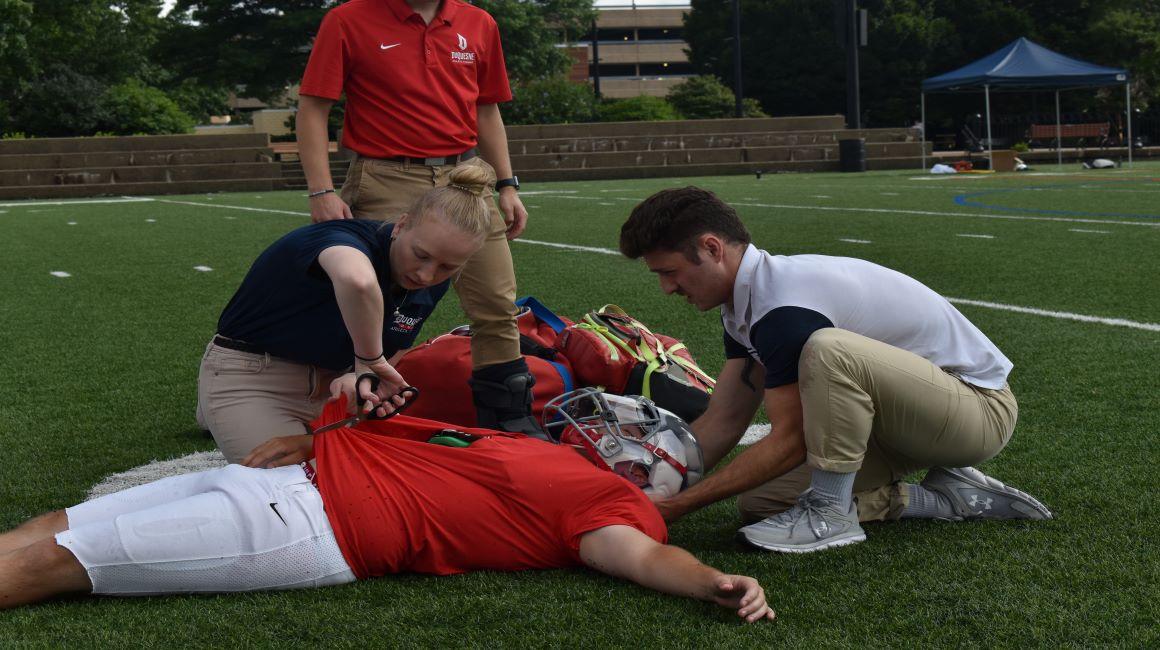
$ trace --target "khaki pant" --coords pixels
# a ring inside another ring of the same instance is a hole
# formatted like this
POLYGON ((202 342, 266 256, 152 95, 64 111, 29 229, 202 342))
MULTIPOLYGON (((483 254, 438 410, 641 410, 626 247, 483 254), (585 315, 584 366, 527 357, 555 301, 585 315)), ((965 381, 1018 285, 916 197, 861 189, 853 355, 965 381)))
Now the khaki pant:
POLYGON ((217 346, 211 342, 207 347, 200 366, 198 385, 197 422, 210 431, 228 462, 237 463, 263 442, 277 436, 298 435, 308 432, 309 422, 319 416, 329 397, 329 384, 339 373, 262 354, 247 353, 217 346))
POLYGON ((807 462, 792 471, 740 496, 738 506, 746 520, 762 519, 792 507, 798 495, 809 487, 811 467, 834 472, 857 472, 854 487, 861 521, 899 518, 907 503, 907 490, 899 481, 912 472, 936 466, 971 466, 995 456, 1010 440, 1019 411, 1010 387, 992 391, 967 384, 918 355, 845 330, 830 328, 816 331, 804 346, 799 363, 799 387, 802 402, 807 462))
MULTIPOLYGON (((473 369, 514 361, 520 358, 519 335, 515 319, 517 312, 514 302, 516 295, 515 271, 506 235, 506 225, 493 200, 488 202, 491 208, 492 229, 481 250, 472 257, 453 283, 464 311, 471 322, 473 333, 471 340, 473 369)), ((357 157, 352 162, 340 194, 356 217, 393 222, 402 214, 424 193, 434 187, 447 185, 449 175, 454 166, 429 166, 357 157)), ((488 171, 492 187, 496 179, 494 169, 481 158, 477 157, 459 164, 484 167, 488 171)))

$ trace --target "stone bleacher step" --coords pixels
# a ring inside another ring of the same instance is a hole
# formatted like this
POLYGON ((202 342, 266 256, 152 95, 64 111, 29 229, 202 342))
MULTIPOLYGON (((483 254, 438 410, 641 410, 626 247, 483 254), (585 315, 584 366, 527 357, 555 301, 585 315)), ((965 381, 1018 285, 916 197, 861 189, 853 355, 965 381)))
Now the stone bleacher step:
POLYGON ((68 169, 0 170, 0 186, 98 185, 103 184, 195 181, 212 180, 272 178, 281 176, 281 167, 275 162, 256 162, 254 163, 174 165, 116 167, 95 167, 68 169))
POLYGON ((238 163, 273 162, 273 157, 267 149, 250 147, 218 149, 156 150, 101 152, 83 152, 32 154, 16 154, 0 155, 0 171, 17 170, 66 169, 92 167, 114 167, 207 164, 233 164, 238 163))
POLYGON ((917 143, 917 135, 908 129, 868 129, 859 131, 836 130, 774 133, 766 132, 751 132, 728 134, 689 134, 641 135, 617 137, 597 136, 569 138, 509 140, 509 154, 516 155, 556 153, 638 151, 781 146, 826 145, 837 146, 840 140, 860 137, 866 139, 867 143, 917 143))

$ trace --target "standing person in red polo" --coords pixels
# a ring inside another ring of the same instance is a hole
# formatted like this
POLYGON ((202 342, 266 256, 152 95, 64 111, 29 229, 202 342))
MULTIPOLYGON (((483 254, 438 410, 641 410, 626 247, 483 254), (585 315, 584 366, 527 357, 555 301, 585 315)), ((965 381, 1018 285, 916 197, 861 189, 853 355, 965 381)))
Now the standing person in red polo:
POLYGON ((519 181, 512 173, 505 130, 497 103, 512 100, 497 26, 490 14, 459 0, 352 0, 330 10, 319 29, 301 86, 297 128, 300 155, 308 183, 312 221, 361 218, 394 221, 422 192, 446 183, 455 165, 479 165, 491 172, 499 207, 492 210, 493 229, 481 250, 472 258, 454 284, 462 305, 472 324, 473 393, 480 426, 534 434, 539 430, 530 414, 532 377, 519 351, 515 276, 508 240, 521 235, 528 215, 518 196, 519 181), (334 103, 345 92, 346 101, 342 144, 356 153, 340 193, 335 191, 329 169, 326 120, 334 103))

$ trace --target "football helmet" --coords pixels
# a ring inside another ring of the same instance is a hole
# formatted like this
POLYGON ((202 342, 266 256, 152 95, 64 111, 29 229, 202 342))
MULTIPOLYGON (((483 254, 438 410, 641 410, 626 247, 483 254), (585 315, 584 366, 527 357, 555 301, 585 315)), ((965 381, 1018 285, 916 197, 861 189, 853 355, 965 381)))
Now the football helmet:
POLYGON ((623 396, 601 392, 594 388, 584 388, 559 395, 546 404, 543 414, 544 427, 555 442, 576 447, 598 466, 609 470, 629 480, 651 496, 669 497, 701 480, 704 469, 702 453, 687 423, 670 412, 659 408, 649 399, 638 396, 623 396))

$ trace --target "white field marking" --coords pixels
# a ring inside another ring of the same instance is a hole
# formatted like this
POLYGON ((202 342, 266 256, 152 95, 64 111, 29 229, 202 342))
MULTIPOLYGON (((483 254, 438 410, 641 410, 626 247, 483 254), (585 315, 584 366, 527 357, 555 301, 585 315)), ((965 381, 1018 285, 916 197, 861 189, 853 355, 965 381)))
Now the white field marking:
POLYGON ((601 197, 575 196, 569 195, 555 195, 543 197, 546 198, 551 198, 566 199, 577 200, 600 201, 604 199, 601 197))
POLYGON ((192 268, 195 270, 201 272, 209 272, 213 270, 210 266, 199 265, 192 268))
POLYGON ((146 221, 144 222, 151 223, 156 223, 156 219, 148 218, 144 220, 146 221))
POLYGON ((944 217, 953 216, 993 219, 1041 221, 1053 222, 1125 225, 1160 228, 1160 222, 1124 221, 1055 217, 1045 217, 957 212, 945 212, 914 210, 875 208, 854 208, 823 206, 811 206, 780 204, 750 203, 731 203, 735 206, 799 210, 839 211, 877 213, 944 217))
POLYGON ((615 203, 611 202, 601 202, 597 205, 610 206, 616 205, 615 203))
POLYGON ((265 208, 259 208, 218 204, 209 204, 187 201, 183 201, 167 199, 154 199, 155 201, 163 203, 206 207, 218 209, 229 209, 258 212, 292 215, 297 216, 310 216, 309 212, 290 211, 265 208))
POLYGON ((236 217, 232 216, 225 216, 224 219, 229 220, 236 220, 236 217))
POLYGON ((525 207, 528 208, 538 209, 541 206, 537 205, 529 204, 525 204, 525 207))
POLYGON ((1090 229, 1069 228, 1069 232, 1086 233, 1110 234, 1112 231, 1090 229))
POLYGON ((612 193, 627 192, 636 191, 631 189, 600 189, 599 191, 603 193, 612 193))
POLYGON ((750 445, 760 440, 769 435, 771 428, 771 424, 758 424, 749 426, 738 444, 745 445, 750 445))
POLYGON ((881 195, 886 196, 899 196, 900 194, 901 193, 893 192, 881 192, 881 195))
POLYGON ((915 181, 926 181, 930 182, 935 181, 961 180, 965 181, 967 180, 976 181, 981 179, 986 175, 969 175, 947 174, 933 174, 928 176, 910 177, 906 180, 915 181))
POLYGON ((611 249, 574 245, 517 238, 513 242, 537 245, 583 252, 589 252, 603 254, 620 256, 619 252, 611 249))
POLYGON ((829 199, 833 197, 832 196, 826 195, 813 195, 813 198, 825 199, 829 199))
POLYGON ((64 278, 71 277, 70 273, 62 271, 50 271, 50 275, 60 278, 64 278))
POLYGON ((44 206, 48 205, 55 206, 70 205, 93 204, 125 203, 138 202, 149 202, 155 199, 144 197, 120 197, 122 198, 89 200, 61 201, 47 201, 41 202, 35 201, 0 203, 0 207, 23 207, 44 206))
POLYGON ((67 222, 67 226, 68 225, 72 226, 77 225, 77 222, 73 221, 69 221, 71 222, 67 222))
POLYGON ((525 191, 519 192, 520 196, 543 195, 575 194, 580 192, 577 190, 537 190, 533 191, 525 191))
POLYGON ((4 214, 7 213, 7 210, 0 210, 0 214, 4 214))
MULTIPOLYGON (((956 302, 990 308, 1051 317, 1129 327, 1154 331, 1160 331, 1160 324, 1142 323, 1120 319, 1111 319, 1068 313, 963 299, 947 298, 952 302, 956 302)), ((584 252, 590 252, 609 255, 619 255, 618 251, 610 249, 522 239, 512 241, 584 252)), ((162 199, 150 199, 162 202, 178 203, 215 208, 233 208, 251 211, 283 213, 302 215, 308 214, 261 208, 244 208, 239 206, 211 205, 207 206, 198 203, 173 201, 162 199)), ((820 208, 809 206, 785 206, 762 204, 750 204, 756 207, 767 207, 797 209, 844 210, 836 207, 820 208)), ((1109 222, 1097 221, 1097 223, 1122 223, 1128 225, 1139 225, 1160 226, 1160 224, 1146 224, 1135 222, 1109 222)), ((853 211, 894 212, 890 210, 862 208, 853 211)), ((1034 219, 1056 221, 1077 221, 1072 219, 1030 218, 1034 219)), ((945 216, 947 213, 927 212, 918 212, 922 214, 945 216)), ((993 216, 965 214, 963 216, 993 216)), ((1018 219, 1028 217, 1005 217, 1018 219)))
POLYGON ((839 238, 839 241, 861 244, 869 244, 873 242, 871 240, 867 240, 846 238, 839 238))
POLYGON ((1116 318, 1106 318, 1073 313, 1047 310, 975 300, 947 297, 949 302, 1015 312, 1061 319, 1089 322, 1160 332, 1160 323, 1139 322, 1116 318))
POLYGON ((980 234, 975 234, 961 233, 955 235, 958 237, 972 238, 989 239, 993 239, 996 237, 992 235, 980 234))
POLYGON ((85 500, 89 500, 141 485, 167 477, 225 467, 227 464, 221 452, 216 451, 198 452, 181 457, 162 461, 156 461, 122 472, 109 475, 91 488, 85 500))

